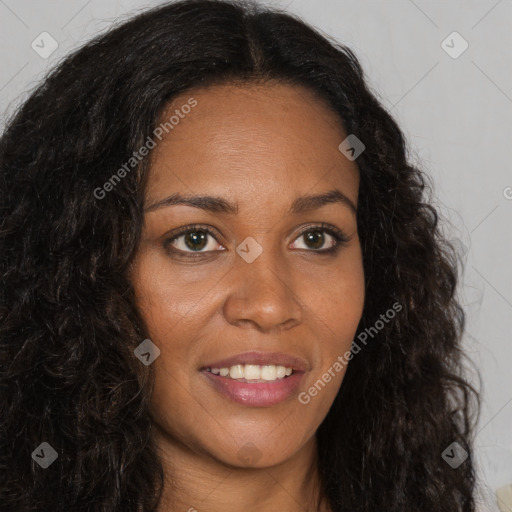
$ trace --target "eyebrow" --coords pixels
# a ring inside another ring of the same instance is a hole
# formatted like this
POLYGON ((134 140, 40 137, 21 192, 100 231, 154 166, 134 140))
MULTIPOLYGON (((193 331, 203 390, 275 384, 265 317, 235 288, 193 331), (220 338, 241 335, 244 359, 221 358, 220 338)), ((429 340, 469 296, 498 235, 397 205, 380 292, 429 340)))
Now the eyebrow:
MULTIPOLYGON (((221 197, 205 195, 183 195, 179 193, 175 193, 168 197, 154 203, 145 208, 145 212, 149 212, 166 207, 177 205, 185 205, 194 207, 214 213, 233 214, 238 214, 239 209, 237 203, 233 203, 221 197)), ((288 214, 295 215, 311 211, 319 208, 327 204, 338 203, 347 207, 356 215, 357 209, 354 203, 347 196, 337 189, 333 189, 325 193, 304 195, 295 199, 289 209, 288 214)))

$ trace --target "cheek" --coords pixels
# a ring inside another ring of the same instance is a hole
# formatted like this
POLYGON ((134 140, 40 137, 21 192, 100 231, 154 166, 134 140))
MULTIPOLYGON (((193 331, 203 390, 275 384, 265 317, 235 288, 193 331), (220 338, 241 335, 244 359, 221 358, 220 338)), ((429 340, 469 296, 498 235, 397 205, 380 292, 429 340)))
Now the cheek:
POLYGON ((365 285, 364 274, 360 249, 356 246, 347 251, 340 260, 338 264, 330 268, 328 272, 315 275, 313 282, 309 277, 306 281, 309 288, 309 306, 315 315, 328 327, 332 337, 341 340, 351 339, 355 332, 363 311, 365 295, 365 285))
POLYGON ((331 269, 328 275, 319 280, 317 275, 316 285, 310 294, 309 305, 312 321, 317 324, 315 329, 318 334, 318 340, 320 344, 317 356, 318 364, 315 379, 321 378, 327 372, 324 378, 330 382, 328 386, 330 390, 324 396, 336 394, 336 389, 341 384, 348 362, 345 355, 351 348, 363 312, 365 296, 365 281, 361 253, 358 246, 347 251, 345 257, 340 259, 340 264, 331 269), (341 368, 337 362, 341 356, 344 361, 341 368))
POLYGON ((190 379, 195 377, 195 368, 191 368, 191 361, 195 360, 201 348, 201 341, 211 332, 210 319, 215 308, 211 299, 216 283, 220 286, 222 282, 218 273, 196 272, 191 264, 188 270, 179 272, 172 268, 165 256, 156 251, 149 250, 140 254, 133 267, 132 280, 137 300, 137 304, 148 330, 149 338, 160 348, 160 355, 153 364, 154 372, 156 376, 153 399, 156 404, 165 403, 169 410, 178 417, 190 409, 189 395, 187 391, 191 387, 190 379))
POLYGON ((213 276, 201 276, 190 267, 190 271, 184 272, 173 271, 165 258, 151 254, 141 257, 134 269, 134 277, 133 282, 139 308, 147 324, 149 330, 154 332, 157 337, 162 339, 165 330, 170 331, 176 323, 181 330, 184 324, 190 323, 193 317, 196 324, 202 310, 208 303, 207 293, 214 285, 216 281, 213 276))

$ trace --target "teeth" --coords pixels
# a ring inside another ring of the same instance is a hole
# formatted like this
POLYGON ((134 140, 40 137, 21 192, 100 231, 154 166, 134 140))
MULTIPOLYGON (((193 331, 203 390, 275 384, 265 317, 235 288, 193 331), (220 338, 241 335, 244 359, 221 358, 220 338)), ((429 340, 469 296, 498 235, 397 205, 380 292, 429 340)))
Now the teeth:
POLYGON ((261 375, 261 367, 258 365, 249 365, 249 364, 244 366, 244 374, 243 378, 247 379, 248 380, 258 380, 262 378, 261 375))
POLYGON ((293 371, 292 368, 282 366, 270 365, 261 365, 245 364, 247 365, 238 364, 230 367, 220 368, 207 368, 211 373, 237 380, 263 382, 270 381, 274 381, 291 375, 293 371))
POLYGON ((241 365, 233 365, 235 366, 231 366, 229 370, 229 374, 230 378, 235 379, 239 379, 244 378, 244 367, 241 365))
POLYGON ((261 374, 261 378, 264 380, 271 381, 276 380, 277 376, 277 372, 276 367, 275 365, 266 365, 262 367, 261 374))

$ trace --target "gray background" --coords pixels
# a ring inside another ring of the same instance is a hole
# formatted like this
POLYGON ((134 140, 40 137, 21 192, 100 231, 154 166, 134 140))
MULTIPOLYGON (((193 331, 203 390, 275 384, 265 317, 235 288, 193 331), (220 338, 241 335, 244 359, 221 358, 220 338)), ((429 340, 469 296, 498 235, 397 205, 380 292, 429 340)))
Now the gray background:
MULTIPOLYGON (((450 1, 404 0, 381 2, 345 0, 267 0, 267 4, 286 8, 353 49, 361 61, 373 90, 399 123, 410 143, 410 159, 428 172, 435 182, 433 201, 450 223, 444 230, 465 254, 466 265, 459 294, 468 314, 465 348, 481 373, 483 380, 483 410, 475 442, 483 510, 497 511, 493 494, 496 489, 512 482, 512 255, 512 174, 511 170, 512 74, 512 0, 450 1), (459 57, 453 58, 443 49, 449 44, 451 52, 461 52, 463 41, 451 36, 443 42, 455 30, 470 45, 459 57)), ((50 68, 69 52, 92 36, 147 6, 163 3, 134 0, 58 0, 44 2, 33 0, 0 0, 0 124, 14 110, 50 68), (58 42, 58 48, 47 58, 41 58, 30 45, 45 30, 58 42)))

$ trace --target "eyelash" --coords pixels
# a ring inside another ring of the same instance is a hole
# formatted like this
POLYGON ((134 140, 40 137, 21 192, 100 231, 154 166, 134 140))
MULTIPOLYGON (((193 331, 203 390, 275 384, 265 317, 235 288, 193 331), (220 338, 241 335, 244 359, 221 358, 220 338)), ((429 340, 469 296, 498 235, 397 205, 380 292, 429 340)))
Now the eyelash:
MULTIPOLYGON (((333 226, 323 223, 316 225, 310 225, 300 232, 295 240, 310 232, 323 232, 332 236, 336 242, 331 248, 318 250, 310 249, 300 249, 309 252, 318 253, 322 255, 336 255, 341 248, 350 240, 344 233, 344 232, 333 226)), ((200 257, 211 251, 193 252, 183 251, 180 249, 171 248, 171 244, 182 236, 199 231, 208 234, 216 240, 217 231, 203 225, 196 224, 177 229, 171 236, 165 239, 164 246, 166 250, 176 255, 182 256, 186 258, 195 258, 200 257)))

